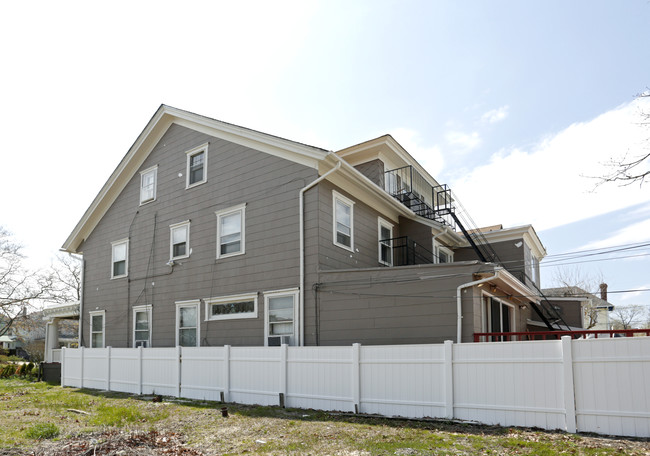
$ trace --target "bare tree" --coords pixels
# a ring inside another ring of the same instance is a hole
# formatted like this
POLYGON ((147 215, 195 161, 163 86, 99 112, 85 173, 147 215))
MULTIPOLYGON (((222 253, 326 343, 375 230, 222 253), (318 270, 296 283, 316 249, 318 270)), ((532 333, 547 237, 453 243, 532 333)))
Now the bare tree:
MULTIPOLYGON (((598 185, 606 183, 616 182, 623 186, 631 185, 638 182, 641 187, 646 179, 650 177, 650 152, 631 156, 627 153, 621 157, 612 159, 604 165, 609 168, 610 172, 601 177, 598 185)), ((650 112, 641 111, 640 115, 642 119, 640 123, 645 125, 650 124, 650 112)), ((650 90, 636 96, 638 98, 650 98, 650 90)))
POLYGON ((24 256, 22 252, 22 246, 14 241, 12 235, 2 227, 0 227, 0 335, 5 334, 20 314, 24 313, 46 295, 52 284, 50 276, 31 273, 24 268, 24 256))
POLYGON ((643 326, 646 315, 646 307, 639 305, 631 305, 627 306, 617 306, 613 312, 612 323, 614 329, 634 329, 643 326))
MULTIPOLYGON (((594 276, 589 276, 577 267, 571 268, 556 268, 553 275, 553 287, 567 288, 567 292, 574 296, 582 296, 585 292, 594 295, 598 296, 600 286, 604 281, 602 274, 594 276)), ((589 303, 582 308, 583 316, 583 322, 585 329, 590 329, 598 324, 599 311, 595 303, 590 300, 589 303)))
POLYGON ((47 279, 51 285, 43 297, 46 302, 57 304, 63 304, 77 302, 81 300, 81 260, 71 255, 59 254, 46 273, 47 279))

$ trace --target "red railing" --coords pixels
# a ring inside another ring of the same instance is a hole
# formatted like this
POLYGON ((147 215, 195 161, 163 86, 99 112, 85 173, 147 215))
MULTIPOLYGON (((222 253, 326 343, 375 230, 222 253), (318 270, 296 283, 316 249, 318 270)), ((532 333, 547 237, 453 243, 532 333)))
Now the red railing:
POLYGON ((543 340, 552 340, 559 339, 563 336, 570 336, 573 338, 601 338, 624 337, 633 337, 636 335, 641 335, 650 336, 650 328, 646 329, 610 330, 586 330, 564 331, 539 331, 517 332, 502 332, 474 333, 474 342, 518 341, 543 340))

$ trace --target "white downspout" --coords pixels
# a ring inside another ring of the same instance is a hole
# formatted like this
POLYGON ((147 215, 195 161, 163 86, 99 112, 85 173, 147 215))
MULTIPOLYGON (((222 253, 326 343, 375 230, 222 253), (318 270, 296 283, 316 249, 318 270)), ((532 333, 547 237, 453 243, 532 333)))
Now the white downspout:
POLYGON ((457 343, 461 343, 462 331, 462 301, 461 290, 465 288, 484 283, 496 279, 499 275, 499 271, 503 268, 497 268, 493 276, 470 282, 461 285, 457 287, 457 343))
POLYGON ((299 317, 300 321, 299 330, 299 345, 304 347, 305 319, 304 315, 305 299, 305 250, 304 227, 304 193, 311 188, 336 171, 341 167, 341 159, 333 153, 330 152, 338 161, 335 167, 330 170, 301 189, 299 193, 299 221, 300 257, 300 266, 299 317))

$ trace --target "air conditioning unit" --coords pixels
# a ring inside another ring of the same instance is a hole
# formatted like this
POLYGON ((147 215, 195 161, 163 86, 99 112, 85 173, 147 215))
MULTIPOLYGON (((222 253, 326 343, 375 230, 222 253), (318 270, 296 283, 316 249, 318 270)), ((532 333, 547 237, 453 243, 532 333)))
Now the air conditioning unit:
POLYGON ((271 347, 273 346, 290 345, 290 336, 286 335, 282 335, 284 336, 269 336, 268 338, 267 345, 271 347))
POLYGON ((135 348, 140 347, 147 348, 148 344, 148 341, 141 340, 143 341, 136 341, 135 344, 135 348))

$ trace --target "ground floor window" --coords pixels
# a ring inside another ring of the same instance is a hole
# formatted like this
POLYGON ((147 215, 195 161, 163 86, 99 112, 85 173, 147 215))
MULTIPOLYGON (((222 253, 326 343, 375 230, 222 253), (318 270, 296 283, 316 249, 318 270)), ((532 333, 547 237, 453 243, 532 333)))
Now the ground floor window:
POLYGON ((151 346, 151 306, 139 306, 133 308, 133 346, 137 347, 141 346, 146 348, 151 346))
POLYGON ((297 330, 296 319, 297 314, 298 292, 297 288, 290 290, 284 290, 265 293, 265 345, 279 345, 285 343, 289 345, 296 345, 297 330))
POLYGON ((198 324, 199 320, 199 300, 194 301, 177 302, 176 323, 176 345, 181 346, 190 347, 199 346, 199 331, 200 329, 198 324))
POLYGON ((91 348, 103 348, 105 344, 105 311, 101 310, 103 311, 90 312, 90 336, 91 348))
POLYGON ((483 296, 483 310, 482 314, 483 324, 483 332, 511 332, 515 331, 513 313, 514 315, 514 306, 508 304, 500 300, 490 296, 483 296))
POLYGON ((205 301, 206 305, 206 309, 205 320, 211 320, 238 319, 247 318, 257 318, 257 293, 237 295, 230 296, 210 298, 205 301))

